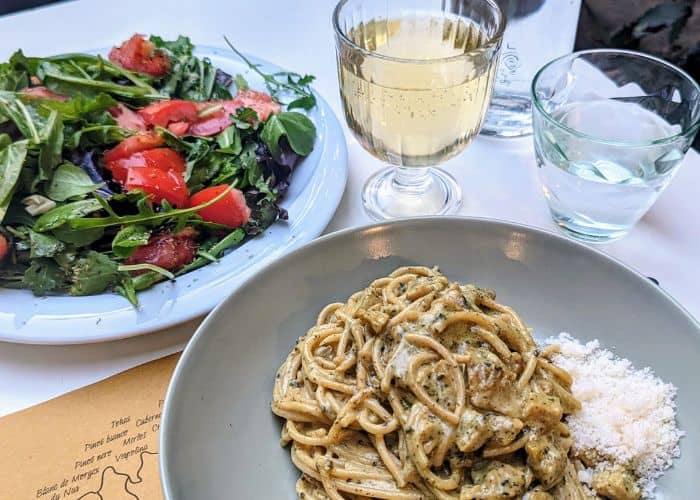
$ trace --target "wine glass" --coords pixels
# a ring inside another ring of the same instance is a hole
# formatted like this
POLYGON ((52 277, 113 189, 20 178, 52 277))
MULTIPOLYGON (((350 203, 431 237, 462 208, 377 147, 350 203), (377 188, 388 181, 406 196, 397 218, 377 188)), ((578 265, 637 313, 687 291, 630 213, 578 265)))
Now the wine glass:
POLYGON ((456 212, 462 203, 461 190, 453 176, 435 166, 451 158, 463 150, 479 132, 490 98, 506 19, 494 0, 341 0, 333 13, 341 97, 348 126, 365 149, 391 166, 378 172, 367 181, 363 191, 363 203, 368 215, 377 220, 411 216, 444 214, 456 212))

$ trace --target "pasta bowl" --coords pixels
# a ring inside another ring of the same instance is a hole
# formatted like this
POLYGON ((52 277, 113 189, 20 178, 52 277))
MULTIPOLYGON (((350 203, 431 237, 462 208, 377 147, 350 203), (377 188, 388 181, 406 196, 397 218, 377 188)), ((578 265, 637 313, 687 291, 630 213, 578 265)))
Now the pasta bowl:
POLYGON ((693 446, 700 434, 700 422, 695 416, 700 409, 700 398, 692 372, 700 363, 700 328, 697 322, 663 290, 643 276, 601 252, 558 235, 525 226, 486 219, 452 218, 419 218, 344 230, 321 238, 277 260, 242 284, 205 320, 182 355, 167 394, 161 431, 161 475, 165 499, 296 499, 295 483, 300 474, 290 460, 289 450, 279 446, 281 422, 269 409, 277 370, 297 340, 315 323, 318 313, 329 303, 341 301, 402 265, 438 266, 449 279, 495 289, 499 302, 512 306, 539 339, 565 331, 584 341, 598 339, 603 346, 632 361, 638 367, 650 366, 660 378, 677 386, 678 426, 688 434, 681 442, 681 456, 658 482, 657 499, 694 498, 693 472, 700 466, 700 449, 693 446))

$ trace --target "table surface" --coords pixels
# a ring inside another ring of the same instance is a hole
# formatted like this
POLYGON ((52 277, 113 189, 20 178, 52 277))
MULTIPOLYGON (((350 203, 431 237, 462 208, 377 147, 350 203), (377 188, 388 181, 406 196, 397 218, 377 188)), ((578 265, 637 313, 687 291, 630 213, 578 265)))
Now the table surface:
MULTIPOLYGON (((195 43, 223 46, 222 34, 229 36, 240 49, 290 69, 317 75, 315 87, 342 117, 337 87, 333 34, 330 22, 333 0, 307 0, 294 5, 281 1, 268 4, 262 14, 258 2, 238 0, 200 0, 195 7, 191 1, 175 0, 90 0, 78 0, 0 18, 0 60, 6 60, 16 48, 22 48, 27 55, 48 55, 108 46, 125 39, 135 32, 159 34, 167 38, 186 33, 195 43)), ((182 349, 198 324, 197 320, 161 332, 116 342, 76 346, 35 346, 0 344, 0 415, 13 412, 99 380, 136 365, 182 349)), ((695 317, 700 317, 700 269, 696 260, 700 246, 700 205, 694 201, 700 181, 700 156, 691 149, 675 178, 656 204, 626 238, 599 248, 645 274, 653 277, 695 317)), ((465 201, 460 213, 464 215, 497 218, 536 226, 555 231, 538 183, 531 138, 505 140, 478 137, 464 152, 444 166, 458 179, 463 189, 465 201)), ((364 181, 382 165, 367 154, 351 135, 347 134, 350 170, 346 193, 326 232, 371 222, 361 208, 360 194, 364 181)))

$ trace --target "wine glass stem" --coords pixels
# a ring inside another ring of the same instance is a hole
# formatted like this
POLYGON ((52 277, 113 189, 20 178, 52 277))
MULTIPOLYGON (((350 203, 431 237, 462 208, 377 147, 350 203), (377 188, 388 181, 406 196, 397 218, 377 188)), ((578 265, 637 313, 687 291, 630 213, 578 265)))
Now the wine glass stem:
POLYGON ((430 173, 429 175, 430 169, 426 167, 413 167, 409 168, 405 167, 397 167, 394 175, 393 184, 394 189, 409 194, 417 195, 425 192, 431 182, 430 173))

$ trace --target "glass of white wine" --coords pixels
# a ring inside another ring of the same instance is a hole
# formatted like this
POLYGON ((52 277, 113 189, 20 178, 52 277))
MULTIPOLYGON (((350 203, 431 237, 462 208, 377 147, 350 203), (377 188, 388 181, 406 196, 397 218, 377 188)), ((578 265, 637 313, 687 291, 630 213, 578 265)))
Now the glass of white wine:
POLYGON ((376 157, 392 165, 371 177, 363 189, 363 204, 369 215, 376 220, 423 215, 436 215, 457 212, 462 202, 461 190, 453 176, 435 167, 461 152, 479 132, 491 96, 505 20, 495 0, 341 0, 334 10, 333 21, 336 34, 340 92, 348 125, 364 148, 376 157))

